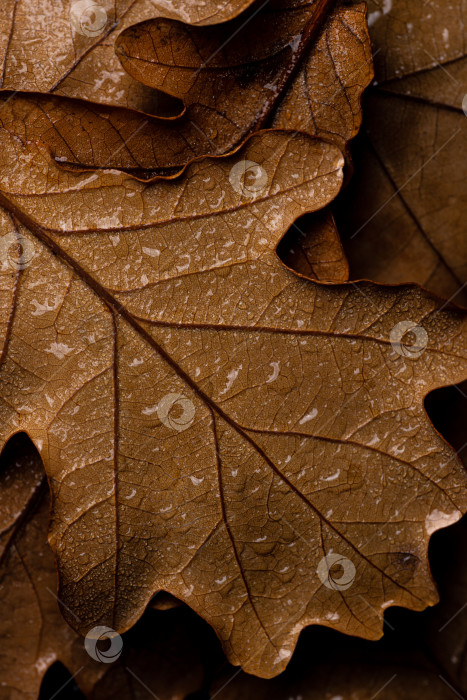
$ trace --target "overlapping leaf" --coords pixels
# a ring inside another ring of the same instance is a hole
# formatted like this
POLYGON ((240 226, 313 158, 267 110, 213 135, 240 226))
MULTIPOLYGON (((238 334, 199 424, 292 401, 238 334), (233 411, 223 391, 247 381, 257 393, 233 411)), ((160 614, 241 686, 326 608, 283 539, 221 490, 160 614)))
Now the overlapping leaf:
POLYGON ((293 0, 278 0, 269 4, 247 24, 242 17, 223 27, 199 28, 165 20, 149 22, 130 28, 118 38, 117 51, 125 69, 136 79, 182 100, 186 108, 182 132, 187 141, 185 153, 167 154, 165 165, 184 164, 194 153, 224 153, 236 146, 252 131, 263 126, 299 130, 331 140, 342 148, 357 133, 361 120, 361 95, 373 75, 365 18, 365 7, 361 3, 354 8, 339 7, 327 18, 330 3, 321 1, 312 3, 293 0), (310 51, 310 46, 324 23, 324 27, 310 51))
POLYGON ((313 37, 326 17, 326 6, 307 3, 294 9, 290 2, 279 1, 276 7, 267 7, 246 24, 244 18, 221 27, 199 28, 167 21, 151 22, 132 28, 119 42, 120 50, 137 50, 144 59, 144 71, 139 65, 141 58, 124 61, 130 71, 135 65, 135 76, 161 89, 172 87, 172 93, 184 99, 187 109, 183 117, 171 119, 152 118, 130 110, 114 109, 43 95, 6 97, 1 105, 0 118, 3 127, 27 139, 44 141, 59 160, 81 165, 155 171, 185 165, 195 157, 225 153, 237 145, 252 131, 264 125, 276 128, 299 130, 331 140, 342 148, 357 133, 361 119, 360 95, 371 78, 371 61, 363 6, 339 8, 330 16, 311 51, 304 51, 308 44, 300 38, 306 32, 313 37), (155 62, 153 46, 160 46, 164 52, 161 62, 174 55, 172 68, 155 62), (251 45, 259 32, 264 34, 264 41, 252 54, 251 45), (287 77, 304 62, 290 88, 286 90, 287 77), (169 86, 156 75, 168 72, 172 79, 169 86), (183 60, 191 65, 189 71, 178 63, 183 60), (280 103, 279 112, 273 117, 272 112, 280 103), (209 63, 203 68, 203 56, 209 63))
POLYGON ((465 377, 465 318, 415 288, 385 289, 371 285, 324 287, 300 280, 278 262, 274 249, 285 230, 302 213, 325 206, 341 186, 343 158, 336 147, 307 137, 272 131, 252 137, 244 147, 228 158, 202 160, 190 166, 180 179, 144 183, 118 172, 82 173, 64 171, 49 160, 47 152, 3 133, 2 151, 7 163, 0 180, 5 235, 23 247, 14 272, 4 263, 5 348, 0 376, 2 440, 24 429, 39 448, 54 493, 51 542, 58 558, 61 596, 68 621, 83 632, 102 622, 122 631, 134 623, 155 591, 163 588, 189 604, 215 628, 231 661, 265 677, 276 674, 286 665, 302 626, 317 622, 373 639, 381 634, 381 612, 392 603, 419 609, 437 600, 425 557, 429 534, 459 518, 465 506, 465 471, 425 416, 422 399, 429 390, 465 377), (322 558, 337 551, 355 566, 355 583, 345 591, 324 585, 317 572, 322 558), (407 319, 423 327, 427 346, 415 361, 394 346, 392 330, 407 319), (242 188, 245 160, 257 163, 263 171, 263 190, 242 188))
MULTIPOLYGON (((361 121, 361 96, 372 77, 372 61, 366 25, 366 6, 361 3, 352 8, 339 6, 326 19, 326 3, 304 3, 281 0, 268 5, 248 23, 241 17, 219 32, 218 28, 200 29, 164 20, 150 22, 131 28, 122 34, 117 43, 117 50, 124 67, 133 77, 182 100, 186 110, 181 124, 186 145, 183 150, 168 155, 167 164, 186 162, 193 152, 213 153, 226 152, 253 130, 263 126, 300 130, 330 140, 344 150, 358 131, 361 121), (316 39, 315 34, 324 20, 324 25, 316 39)), ((282 246, 284 261, 305 275, 324 280, 343 281, 348 278, 348 268, 331 210, 321 216, 301 222, 289 232, 290 247, 282 246)), ((180 120, 174 124, 180 139, 180 120)))
POLYGON ((147 682, 161 700, 181 700, 201 686, 203 674, 199 650, 190 637, 198 637, 200 624, 194 624, 186 614, 168 618, 164 613, 147 612, 132 632, 124 637, 121 658, 110 657, 111 663, 99 663, 86 652, 82 638, 69 627, 61 615, 56 595, 56 568, 52 552, 47 543, 50 500, 42 464, 37 452, 24 440, 13 438, 2 457, 2 502, 7 506, 15 505, 16 512, 5 513, 5 520, 2 524, 2 551, 0 563, 0 634, 2 641, 0 649, 1 700, 34 700, 38 697, 44 673, 59 661, 65 666, 81 690, 92 700, 108 700, 118 694, 141 698, 147 682), (148 669, 157 674, 148 678, 148 669))
MULTIPOLYGON (((325 138, 343 151, 360 126, 360 96, 372 74, 363 7, 339 7, 327 18, 331 3, 290 1, 253 5, 251 14, 212 31, 161 19, 125 31, 117 43, 124 64, 138 83, 122 71, 113 53, 116 35, 132 24, 159 14, 161 4, 136 2, 123 9, 96 39, 76 30, 51 42, 48 37, 70 20, 68 3, 31 25, 26 1, 3 7, 3 88, 49 92, 53 95, 6 96, 0 114, 5 167, 0 177, 2 283, 0 329, 3 345, 0 384, 2 442, 21 429, 27 431, 42 454, 54 497, 50 538, 57 556, 64 615, 82 633, 100 622, 124 631, 141 615, 154 592, 164 588, 186 602, 215 628, 231 661, 258 675, 274 676, 286 665, 301 628, 314 622, 372 639, 381 634, 383 609, 394 604, 420 609, 437 600, 425 557, 430 533, 456 520, 466 507, 465 472, 424 414, 423 397, 433 388, 464 378, 467 370, 465 317, 415 288, 387 289, 368 284, 325 288, 299 279, 277 261, 276 248, 284 232, 302 214, 319 209, 333 199, 341 184, 343 159, 336 147, 297 132, 325 138), (178 119, 158 120, 136 112, 58 98, 61 94, 160 114, 162 101, 155 87, 185 100, 186 112, 178 119), (191 164, 178 178, 144 183, 124 173, 65 171, 70 166, 123 167, 148 176, 191 164), (340 588, 323 580, 323 565, 337 552, 355 571, 349 586, 340 588), (421 352, 393 340, 401 322, 421 330, 421 352), (262 132, 228 158, 200 160, 199 155, 224 155, 264 125, 294 132, 262 132), (259 171, 259 179, 249 187, 250 166, 259 171), (48 147, 63 166, 49 160, 48 147)), ((7 632, 36 664, 25 677, 32 695, 43 670, 60 657, 74 670, 76 637, 57 621, 64 647, 61 657, 47 633, 37 638, 36 617, 47 621, 51 599, 45 595, 39 547, 38 517, 45 528, 47 509, 30 511, 40 473, 33 469, 8 503, 3 579, 6 603, 30 601, 33 585, 40 608, 25 639, 14 624, 7 632)), ((348 273, 329 208, 306 220, 298 247, 289 234, 277 251, 304 275, 343 281, 348 273)), ((422 154, 413 151, 414 136, 397 143, 407 115, 402 109, 389 153, 384 153, 385 174, 393 187, 422 154)), ((435 82, 442 102, 449 105, 450 93, 436 78, 439 71, 387 83, 375 99, 417 88, 424 100, 435 82)), ((184 21, 207 23, 228 19, 250 3, 190 5, 184 21)), ((413 207, 427 217, 431 243, 452 219, 427 208, 426 196, 411 191, 413 207)), ((107 675, 92 697, 111 697, 134 682, 123 665, 107 675)), ((358 668, 360 686, 374 696, 379 678, 358 668)), ((457 280, 456 242, 440 254, 457 280)), ((16 694, 18 672, 7 652, 3 662, 16 694)), ((321 678, 312 693, 339 691, 343 686, 321 678)), ((383 19, 387 5, 370 13, 372 27, 383 19)), ((421 63, 419 43, 403 60, 421 63)), ((384 56, 386 76, 392 78, 393 55, 384 56)), ((410 122, 421 128, 415 111, 410 122)), ((180 693, 193 689, 182 681, 180 693)))
POLYGON ((53 0, 45 0, 39 8, 33 0, 6 0, 0 9, 0 85, 3 90, 16 90, 47 93, 85 99, 95 102, 139 109, 152 113, 157 110, 157 94, 144 89, 141 84, 131 80, 122 69, 114 53, 114 41, 121 31, 133 24, 158 16, 175 17, 191 23, 207 24, 221 22, 234 17, 249 6, 253 0, 225 0, 196 3, 186 0, 126 0, 116 3, 111 0, 68 0, 58 3, 53 0))

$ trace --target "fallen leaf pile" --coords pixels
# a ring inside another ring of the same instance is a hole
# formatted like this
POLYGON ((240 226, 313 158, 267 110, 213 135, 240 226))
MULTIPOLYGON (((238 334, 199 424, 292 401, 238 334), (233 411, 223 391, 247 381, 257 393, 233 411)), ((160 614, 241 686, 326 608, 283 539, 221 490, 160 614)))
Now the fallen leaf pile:
MULTIPOLYGON (((301 695, 308 700, 340 694, 371 699, 383 684, 385 669, 374 670, 359 657, 333 678, 332 660, 321 655, 318 672, 302 672, 298 650, 286 672, 298 640, 318 632, 377 641, 383 633, 384 611, 393 605, 419 612, 439 601, 427 558, 430 535, 460 519, 467 509, 467 477, 461 460, 427 415, 425 398, 432 391, 467 379, 467 317, 461 306, 465 273, 461 179, 447 163, 465 118, 451 89, 435 99, 440 73, 423 57, 421 19, 405 17, 406 3, 371 7, 328 0, 133 1, 47 0, 38 7, 28 0, 9 0, 0 10, 0 278, 0 542, 0 699, 65 698, 64 689, 46 690, 54 672, 89 698, 185 698, 196 691, 221 698, 301 695), (362 95, 373 79, 373 53, 378 82, 368 90, 367 142, 357 136, 362 120, 362 95), (416 39, 416 50, 406 51, 397 28, 402 16, 416 39), (427 167, 436 162, 444 175, 442 188, 427 167), (385 49, 371 49, 367 19, 376 39, 385 49), (350 269, 333 214, 342 226, 350 269), (96 642, 107 636, 108 652, 96 642)), ((435 674, 435 661, 400 670, 399 658, 385 657, 398 679, 385 697, 413 697, 411 684, 435 674)), ((446 52, 438 60, 457 61, 462 39, 454 17, 442 34, 446 52)), ((451 659, 450 679, 466 671, 451 659)), ((460 594, 448 593, 454 607, 460 594)))

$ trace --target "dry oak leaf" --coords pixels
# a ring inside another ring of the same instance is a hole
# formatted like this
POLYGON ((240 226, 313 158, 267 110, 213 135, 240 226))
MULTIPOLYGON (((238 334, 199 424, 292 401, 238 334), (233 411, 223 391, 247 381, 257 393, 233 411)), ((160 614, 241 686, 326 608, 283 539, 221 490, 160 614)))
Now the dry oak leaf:
MULTIPOLYGON (((24 139, 39 140, 49 145, 58 161, 89 166, 126 168, 145 176, 144 170, 166 172, 168 167, 184 165, 196 156, 223 152, 272 114, 280 99, 285 97, 271 123, 274 127, 298 129, 327 138, 343 148, 358 130, 361 120, 360 95, 372 77, 371 58, 363 3, 353 8, 339 7, 330 15, 310 52, 307 46, 326 14, 328 3, 301 3, 282 0, 265 9, 257 8, 249 24, 242 16, 237 22, 205 31, 175 23, 175 36, 170 22, 162 22, 161 27, 171 35, 170 51, 175 55, 192 50, 189 59, 198 68, 201 93, 207 99, 213 99, 211 66, 202 69, 199 44, 208 58, 225 42, 223 79, 226 84, 224 93, 216 83, 216 110, 226 122, 217 132, 218 143, 204 133, 212 131, 213 111, 201 111, 198 125, 189 110, 181 119, 158 119, 130 110, 112 108, 48 95, 7 95, 1 104, 0 125, 24 139), (268 67, 275 66, 277 82, 287 88, 287 79, 297 64, 300 69, 288 90, 273 93, 271 79, 265 77, 264 61, 258 63, 258 33, 263 36, 262 49, 268 67), (197 42, 186 47, 186 36, 193 33, 197 42), (239 92, 237 100, 232 99, 232 81, 239 92), (250 105, 250 111, 241 115, 244 104, 250 105), (302 43, 299 35, 305 28, 307 33, 302 43), (247 49, 254 41, 253 58, 247 49), (244 62, 240 73, 237 65, 240 59, 244 62), (235 57, 233 70, 227 63, 235 57)), ((290 232, 288 238, 292 243, 289 250, 282 246, 285 261, 304 275, 323 280, 345 281, 348 277, 348 267, 331 211, 327 211, 314 220, 301 221, 290 232)))
POLYGON ((381 3, 369 2, 369 22, 375 57, 376 84, 369 89, 365 103, 365 122, 359 147, 361 164, 342 202, 342 216, 338 216, 339 229, 344 239, 353 277, 368 277, 378 282, 395 283, 414 281, 447 298, 454 298, 457 304, 467 305, 466 292, 455 293, 467 283, 467 245, 464 230, 467 213, 463 185, 466 178, 466 158, 461 156, 465 143, 466 119, 462 106, 467 75, 464 38, 462 34, 462 17, 465 12, 464 2, 457 0, 448 7, 441 0, 409 5, 401 0, 396 0, 383 11, 381 3))
POLYGON ((21 261, 35 249, 30 264, 12 273, 5 263, 2 302, 5 314, 3 363, 0 372, 2 442, 19 430, 27 432, 41 453, 53 495, 50 541, 57 557, 60 595, 66 620, 83 632, 100 623, 123 631, 135 622, 156 590, 166 590, 185 602, 212 625, 223 642, 229 661, 266 678, 284 669, 303 626, 318 623, 370 639, 381 635, 383 609, 394 604, 421 610, 438 599, 427 565, 426 550, 430 533, 458 519, 467 506, 466 477, 462 466, 427 418, 422 399, 430 389, 462 379, 467 372, 465 349, 466 317, 459 311, 443 308, 428 293, 413 287, 390 289, 368 284, 328 287, 300 279, 279 263, 274 248, 298 215, 325 206, 341 187, 343 158, 335 146, 306 137, 273 131, 255 135, 231 157, 194 162, 180 178, 143 183, 119 172, 79 173, 59 170, 46 151, 2 133, 5 162, 0 181, 5 236, 19 235, 21 261), (415 362, 394 350, 390 330, 408 318, 425 328, 427 347, 415 362), (355 566, 354 584, 342 591, 324 584, 317 572, 324 555, 338 552, 355 566), (245 159, 258 163, 266 175, 263 190, 252 197, 231 176, 245 159))
POLYGON ((361 94, 373 77, 371 52, 366 24, 366 10, 363 2, 353 8, 339 6, 328 16, 332 3, 327 0, 308 2, 296 0, 276 0, 269 3, 247 23, 242 16, 220 27, 194 27, 178 22, 161 19, 134 26, 120 35, 116 43, 117 53, 125 68, 135 79, 182 100, 185 106, 184 114, 174 121, 178 139, 185 138, 184 150, 174 149, 170 142, 159 145, 158 166, 181 166, 198 154, 224 154, 241 143, 248 134, 263 127, 300 130, 329 140, 343 149, 358 131, 361 121, 361 94))
MULTIPOLYGON (((108 167, 123 168, 137 172, 142 164, 153 164, 158 160, 153 147, 160 142, 155 140, 152 126, 148 125, 145 137, 132 148, 132 135, 138 132, 142 135, 140 115, 132 111, 89 105, 78 101, 41 95, 30 97, 20 95, 0 100, 0 126, 24 140, 40 141, 50 146, 54 157, 61 163, 66 160, 65 168, 71 163, 104 164, 108 167)), ((285 264, 306 276, 320 280, 344 281, 348 279, 348 266, 332 214, 328 206, 322 212, 304 217, 294 224, 277 251, 285 264)))
POLYGON ((339 228, 349 260, 352 278, 368 278, 381 283, 400 283, 414 281, 446 299, 454 299, 457 304, 467 305, 467 294, 461 289, 467 280, 467 246, 464 232, 466 211, 463 183, 464 160, 459 151, 462 137, 467 125, 465 115, 429 106, 422 108, 414 101, 404 105, 402 100, 374 94, 366 102, 366 122, 356 158, 356 170, 347 190, 335 210, 339 228))
MULTIPOLYGON (((242 17, 220 28, 195 28, 176 22, 159 20, 132 27, 118 39, 117 50, 125 67, 135 78, 184 101, 186 110, 183 116, 171 123, 177 147, 183 140, 183 149, 175 149, 170 141, 164 140, 167 152, 158 154, 159 166, 182 165, 196 154, 225 153, 252 131, 263 126, 299 130, 327 139, 344 149, 361 127, 361 95, 373 77, 371 52, 366 23, 366 7, 363 2, 353 7, 339 6, 326 17, 327 4, 279 0, 267 5, 246 24, 242 17), (314 34, 324 20, 324 24, 315 41, 314 34)), ((332 213, 328 209, 317 218, 308 217, 292 228, 282 246, 280 254, 283 262, 308 278, 341 282, 348 279, 348 266, 332 213)), ((149 155, 155 147, 148 143, 143 151, 149 155)))
POLYGON ((80 98, 100 103, 142 109, 150 113, 157 109, 157 95, 130 79, 115 56, 114 43, 120 32, 133 24, 158 16, 175 17, 191 23, 207 24, 226 21, 246 9, 253 0, 209 0, 201 3, 188 0, 125 0, 117 3, 113 0, 101 0, 83 3, 79 0, 46 0, 39 5, 33 0, 2 0, 0 11, 0 88, 4 90, 18 90, 47 93, 80 98))

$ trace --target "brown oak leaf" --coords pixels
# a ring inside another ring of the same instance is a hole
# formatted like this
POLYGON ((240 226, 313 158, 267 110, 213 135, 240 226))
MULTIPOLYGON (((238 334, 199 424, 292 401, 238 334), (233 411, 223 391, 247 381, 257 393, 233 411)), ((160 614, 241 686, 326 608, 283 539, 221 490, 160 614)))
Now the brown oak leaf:
MULTIPOLYGON (((372 76, 370 52, 363 5, 352 8, 339 7, 330 16, 311 51, 299 50, 300 37, 307 31, 307 43, 319 27, 327 6, 307 3, 294 12, 290 2, 279 1, 275 6, 267 7, 248 23, 242 16, 232 24, 203 28, 165 21, 140 25, 123 34, 124 46, 134 47, 150 61, 152 55, 140 35, 153 47, 161 44, 165 52, 189 63, 193 66, 183 84, 179 77, 187 75, 186 69, 176 65, 171 80, 174 94, 186 99, 186 112, 179 118, 154 118, 132 110, 118 109, 45 95, 8 95, 0 104, 0 125, 25 139, 44 141, 60 161, 93 167, 111 167, 149 171, 151 175, 172 167, 181 168, 195 157, 226 153, 244 140, 248 133, 264 125, 277 128, 300 130, 332 141, 342 149, 357 132, 361 121, 361 95, 372 76), (254 37, 262 31, 266 39, 253 55, 249 49, 254 37), (222 67, 207 66, 203 69, 202 59, 212 56, 222 67), (295 68, 301 68, 287 91, 287 80, 295 68), (238 24, 238 30, 231 41, 226 41, 238 24), (183 87, 194 82, 193 90, 185 92, 183 87), (282 96, 283 100, 276 115, 272 115, 282 96), (225 43, 226 47, 221 54, 214 51, 225 43), (273 73, 279 90, 273 90, 273 73), (213 71, 217 87, 213 93, 213 71), (266 72, 271 83, 264 85, 266 72)), ((151 71, 146 69, 141 77, 159 87, 167 87, 164 81, 151 81, 151 71)), ((135 58, 127 63, 130 69, 136 62, 137 74, 142 74, 135 58)))
MULTIPOLYGON (((314 38, 314 27, 318 28, 327 9, 324 3, 302 3, 282 0, 269 4, 242 30, 243 16, 224 27, 224 33, 219 32, 217 27, 200 29, 174 22, 159 20, 132 27, 118 38, 117 51, 125 68, 133 77, 182 100, 186 106, 183 121, 174 123, 179 138, 181 125, 188 152, 180 152, 167 163, 186 162, 191 154, 193 143, 205 153, 226 152, 253 130, 264 126, 300 130, 330 140, 344 150, 358 131, 361 123, 361 96, 372 77, 372 60, 366 25, 366 7, 362 2, 353 8, 340 6, 330 14, 310 51, 303 51, 314 38), (265 96, 264 84, 270 91, 269 97, 265 96)), ((348 267, 331 211, 327 211, 321 216, 298 222, 281 248, 284 262, 306 276, 322 280, 345 281, 348 277, 348 267)))
MULTIPOLYGON (((149 173, 166 172, 168 167, 185 164, 196 156, 224 152, 273 113, 267 124, 274 127, 305 130, 311 134, 327 138, 343 148, 358 130, 361 120, 360 95, 372 76, 371 59, 363 4, 354 8, 338 7, 329 17, 311 50, 303 56, 289 49, 291 43, 298 48, 300 33, 307 23, 318 28, 317 13, 324 14, 326 4, 309 5, 281 1, 260 11, 249 23, 241 17, 238 33, 230 22, 223 28, 195 28, 171 22, 150 23, 130 32, 130 39, 140 32, 151 34, 151 46, 156 39, 152 34, 169 33, 171 54, 189 50, 178 34, 196 36, 189 60, 198 67, 199 75, 196 80, 206 100, 213 99, 210 65, 203 69, 198 49, 200 44, 207 57, 213 52, 212 43, 229 45, 229 56, 223 58, 224 91, 216 84, 216 113, 194 103, 181 119, 158 119, 129 110, 110 108, 47 95, 8 95, 1 104, 0 125, 24 139, 43 141, 50 146, 55 157, 61 162, 92 166, 126 168, 138 173, 149 169, 149 173), (257 70, 265 72, 264 61, 259 61, 258 51, 251 56, 246 49, 260 31, 265 37, 262 47, 268 67, 275 66, 277 81, 286 86, 286 79, 297 65, 299 70, 279 105, 281 94, 264 88, 257 70), (224 128, 218 130, 219 144, 204 135, 203 128, 212 129, 212 125, 200 127, 194 120, 198 110, 210 123, 215 115, 224 122, 224 128), (236 64, 247 61, 240 70, 250 72, 254 80, 239 79, 238 68, 233 70, 227 64, 236 55, 236 64), (229 84, 233 82, 240 91, 238 100, 233 99, 229 84), (246 104, 250 106, 241 118, 239 108, 246 104), (242 29, 244 23, 248 32, 246 38, 242 29), (278 14, 286 21, 278 23, 278 14), (284 33, 284 22, 290 36, 284 33), (233 33, 233 40, 225 41, 233 33), (170 31, 175 27, 175 37, 170 31)), ((315 218, 310 216, 294 225, 279 251, 284 262, 306 276, 323 280, 345 281, 348 277, 348 267, 331 211, 326 211, 315 218)), ((181 84, 175 83, 180 97, 184 96, 181 84)))
POLYGON ((431 390, 465 377, 465 315, 444 307, 418 287, 384 288, 372 284, 324 286, 300 279, 278 262, 275 249, 283 234, 299 215, 325 206, 341 186, 343 159, 337 147, 299 133, 268 131, 254 136, 230 157, 198 160, 177 178, 144 183, 118 171, 68 172, 56 166, 46 150, 1 132, 5 165, 0 178, 4 248, 11 251, 3 266, 4 350, 0 373, 2 441, 25 430, 41 454, 52 490, 53 504, 50 541, 57 557, 63 614, 83 634, 99 623, 124 631, 138 620, 154 592, 163 589, 184 601, 215 628, 232 663, 265 677, 279 673, 287 665, 301 628, 315 622, 370 639, 381 635, 383 609, 393 604, 420 610, 437 600, 426 557, 427 542, 434 531, 457 520, 467 505, 463 467, 426 417, 422 399, 431 390), (245 180, 247 161, 257 164, 253 182, 245 180), (336 555, 344 569, 345 587, 333 568, 336 555))

